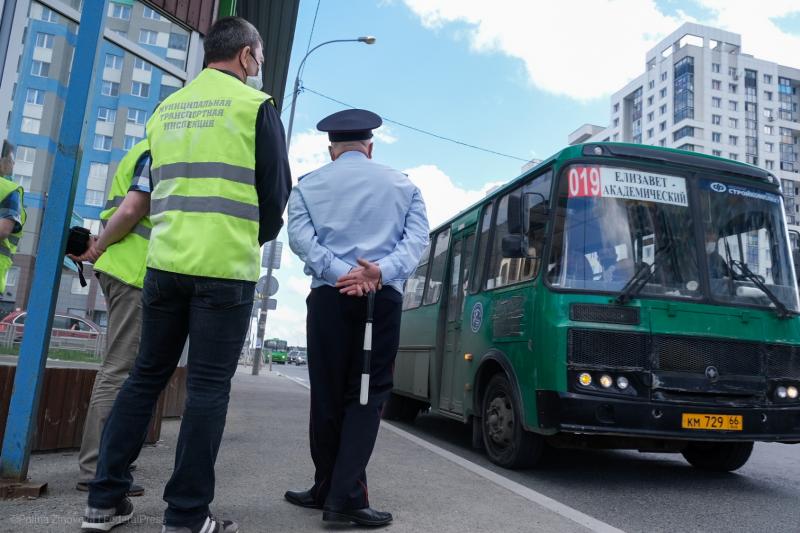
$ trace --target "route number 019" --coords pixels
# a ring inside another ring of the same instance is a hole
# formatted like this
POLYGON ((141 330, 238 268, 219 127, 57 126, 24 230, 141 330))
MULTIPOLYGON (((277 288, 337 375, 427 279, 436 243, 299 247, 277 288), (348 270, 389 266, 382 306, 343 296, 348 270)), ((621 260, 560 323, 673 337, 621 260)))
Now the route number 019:
POLYGON ((569 197, 601 196, 601 182, 599 168, 592 166, 577 166, 571 168, 568 175, 569 189, 569 197))

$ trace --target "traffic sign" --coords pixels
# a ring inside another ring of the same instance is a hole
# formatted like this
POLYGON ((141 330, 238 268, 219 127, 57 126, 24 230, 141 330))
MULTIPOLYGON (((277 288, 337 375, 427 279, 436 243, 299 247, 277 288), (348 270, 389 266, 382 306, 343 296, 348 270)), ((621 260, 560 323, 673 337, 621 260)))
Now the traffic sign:
POLYGON ((273 276, 262 276, 258 281, 255 288, 257 298, 263 298, 275 295, 278 292, 279 286, 278 280, 273 276))
POLYGON ((263 249, 261 266, 264 268, 280 269, 283 242, 274 240, 266 243, 265 244, 263 249), (271 266, 269 261, 272 252, 272 265, 271 266), (275 248, 274 253, 270 250, 274 246, 275 248))
POLYGON ((277 306, 277 300, 275 299, 269 298, 267 301, 267 310, 276 310, 277 306))

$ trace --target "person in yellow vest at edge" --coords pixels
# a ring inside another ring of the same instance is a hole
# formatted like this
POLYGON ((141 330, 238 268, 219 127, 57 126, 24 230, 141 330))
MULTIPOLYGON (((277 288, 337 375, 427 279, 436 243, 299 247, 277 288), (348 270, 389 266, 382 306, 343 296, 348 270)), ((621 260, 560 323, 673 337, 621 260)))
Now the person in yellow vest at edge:
POLYGON ((260 271, 260 245, 278 236, 291 185, 283 128, 271 97, 260 91, 263 44, 256 28, 240 17, 226 17, 215 22, 203 41, 207 67, 191 82, 165 99, 146 126, 151 156, 150 218, 152 225, 142 297, 142 328, 139 352, 131 372, 120 391, 103 430, 95 478, 89 484, 89 496, 82 523, 83 532, 107 531, 132 519, 133 507, 126 495, 133 480, 128 468, 139 454, 156 401, 176 367, 188 335, 187 397, 176 448, 174 469, 162 495, 167 504, 161 533, 234 533, 240 529, 234 521, 217 519, 209 512, 215 489, 214 466, 223 434, 231 384, 249 324, 255 287, 260 271))
MULTIPOLYGON (((94 270, 107 304, 108 314, 108 331, 106 351, 95 380, 86 418, 78 461, 80 475, 75 489, 88 492, 88 483, 94 478, 102 430, 122 384, 128 376, 138 353, 141 328, 141 302, 148 243, 152 226, 148 216, 150 205, 150 154, 147 140, 143 140, 130 149, 120 162, 114 177, 105 207, 100 216, 104 228, 98 239, 93 237, 86 253, 72 259, 94 263, 94 270)), ((140 496, 145 492, 141 486, 131 485, 128 496, 140 496)))
POLYGON ((0 158, 0 174, 4 179, 0 179, 0 294, 5 292, 7 275, 12 265, 13 257, 17 250, 19 242, 22 236, 22 230, 26 220, 26 215, 23 204, 23 188, 11 180, 14 167, 14 148, 12 144, 4 141, 0 158))

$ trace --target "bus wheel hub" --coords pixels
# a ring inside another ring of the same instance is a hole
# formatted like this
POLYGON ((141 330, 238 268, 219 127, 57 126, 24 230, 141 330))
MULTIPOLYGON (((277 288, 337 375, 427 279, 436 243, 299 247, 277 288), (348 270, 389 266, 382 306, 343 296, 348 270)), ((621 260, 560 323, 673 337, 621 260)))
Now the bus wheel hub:
POLYGON ((505 446, 511 443, 513 435, 513 410, 507 398, 503 397, 497 397, 492 400, 487 409, 487 427, 489 435, 494 442, 505 446))

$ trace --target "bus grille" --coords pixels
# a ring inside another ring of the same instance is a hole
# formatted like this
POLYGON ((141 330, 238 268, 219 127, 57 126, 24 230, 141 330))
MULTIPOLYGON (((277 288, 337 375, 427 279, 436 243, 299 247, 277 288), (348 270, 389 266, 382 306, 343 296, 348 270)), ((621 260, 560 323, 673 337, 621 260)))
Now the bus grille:
POLYGON ((568 355, 570 364, 581 366, 624 367, 698 374, 703 374, 710 365, 716 367, 720 375, 763 376, 774 379, 800 380, 800 346, 778 344, 766 345, 758 343, 688 336, 660 335, 592 329, 571 328, 568 333, 568 355))

